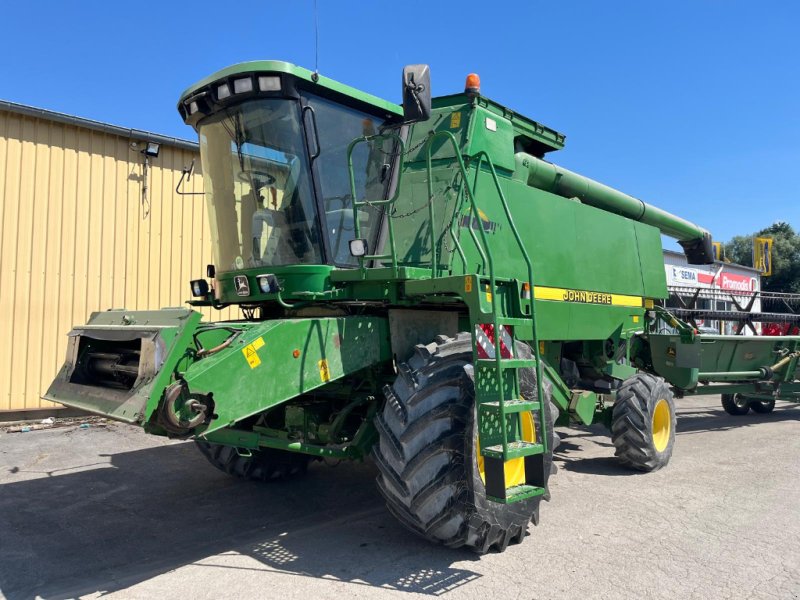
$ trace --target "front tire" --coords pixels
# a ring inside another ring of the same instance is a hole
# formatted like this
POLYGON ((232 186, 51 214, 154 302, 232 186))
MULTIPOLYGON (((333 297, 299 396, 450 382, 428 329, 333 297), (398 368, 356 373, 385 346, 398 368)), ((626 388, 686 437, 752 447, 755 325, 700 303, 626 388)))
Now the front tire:
MULTIPOLYGON (((386 389, 387 402, 375 421, 380 438, 372 453, 379 471, 377 483, 389 510, 405 527, 430 540, 452 547, 469 547, 481 553, 494 549, 502 551, 510 544, 519 543, 525 536, 529 522, 538 523, 540 496, 508 505, 488 501, 477 462, 477 430, 472 363, 472 343, 470 334, 462 333, 454 338, 438 336, 435 342, 426 346, 418 345, 411 359, 399 367, 399 374, 393 386, 386 389)), ((552 451, 558 441, 552 429, 556 409, 550 406, 548 385, 545 402, 550 451, 544 456, 546 479, 552 470, 552 451)), ((536 397, 535 369, 527 369, 519 377, 523 397, 536 397)), ((519 343, 520 350, 530 356, 530 348, 519 343)))
POLYGON ((251 451, 251 456, 241 456, 235 447, 211 443, 200 440, 195 440, 195 444, 200 451, 213 466, 229 475, 248 480, 268 481, 289 479, 304 475, 312 457, 303 454, 267 448, 251 451))
POLYGON ((618 391, 612 413, 612 440, 616 450, 615 454, 623 465, 636 470, 648 472, 657 470, 667 465, 671 457, 675 438, 676 416, 672 392, 664 379, 645 373, 637 373, 624 381, 618 391))

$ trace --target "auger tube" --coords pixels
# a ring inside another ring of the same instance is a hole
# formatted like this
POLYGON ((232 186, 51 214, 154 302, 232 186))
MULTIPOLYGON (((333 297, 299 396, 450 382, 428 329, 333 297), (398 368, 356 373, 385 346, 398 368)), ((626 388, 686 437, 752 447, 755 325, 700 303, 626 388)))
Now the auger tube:
POLYGON ((686 220, 610 187, 556 165, 529 155, 525 155, 528 171, 527 185, 568 198, 577 198, 583 203, 657 227, 664 234, 677 240, 683 248, 691 264, 709 264, 713 262, 713 253, 710 233, 703 228, 686 220))

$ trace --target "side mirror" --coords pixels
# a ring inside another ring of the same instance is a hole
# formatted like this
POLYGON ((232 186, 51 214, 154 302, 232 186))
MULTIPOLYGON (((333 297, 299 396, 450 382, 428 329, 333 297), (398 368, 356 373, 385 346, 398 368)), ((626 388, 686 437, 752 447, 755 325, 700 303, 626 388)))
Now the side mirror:
POLYGON ((403 100, 404 122, 409 123, 424 121, 430 118, 431 112, 430 69, 427 64, 406 65, 403 70, 403 100))

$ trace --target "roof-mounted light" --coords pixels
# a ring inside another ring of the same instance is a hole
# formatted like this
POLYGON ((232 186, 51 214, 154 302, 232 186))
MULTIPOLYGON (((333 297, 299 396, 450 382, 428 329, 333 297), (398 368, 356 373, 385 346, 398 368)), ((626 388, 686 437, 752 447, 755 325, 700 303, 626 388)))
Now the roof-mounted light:
POLYGON ((251 92, 253 91, 253 82, 251 77, 235 79, 233 83, 234 87, 234 92, 235 94, 251 92))
POLYGON ((192 115, 199 111, 199 107, 196 101, 191 101, 193 102, 189 103, 188 110, 189 114, 192 115))
POLYGON ((258 83, 260 91, 281 91, 281 84, 280 77, 276 76, 262 76, 264 75, 258 77, 258 83))
POLYGON ((465 93, 472 95, 480 95, 480 80, 479 76, 475 73, 469 73, 466 79, 465 88, 465 93))
POLYGON ((218 86, 216 91, 218 100, 222 100, 227 98, 231 96, 231 91, 229 85, 226 83, 218 86))

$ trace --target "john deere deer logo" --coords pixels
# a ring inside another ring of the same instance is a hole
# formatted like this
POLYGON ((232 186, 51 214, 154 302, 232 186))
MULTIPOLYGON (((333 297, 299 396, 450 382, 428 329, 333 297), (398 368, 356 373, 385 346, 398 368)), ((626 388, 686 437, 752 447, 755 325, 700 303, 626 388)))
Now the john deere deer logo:
POLYGON ((242 296, 249 296, 250 294, 249 284, 246 276, 235 276, 234 280, 235 288, 237 295, 242 296))

